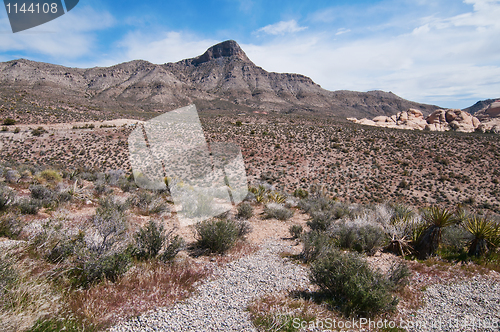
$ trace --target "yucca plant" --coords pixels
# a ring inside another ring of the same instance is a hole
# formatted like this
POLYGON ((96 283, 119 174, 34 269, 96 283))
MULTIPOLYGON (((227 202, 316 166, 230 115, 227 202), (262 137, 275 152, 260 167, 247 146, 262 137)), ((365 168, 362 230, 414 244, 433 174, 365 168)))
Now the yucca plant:
POLYGON ((453 213, 446 209, 444 209, 434 206, 424 212, 423 217, 426 223, 425 227, 416 242, 416 250, 420 258, 424 259, 434 254, 437 250, 441 241, 442 233, 442 229, 457 222, 457 218, 453 213))
POLYGON ((284 195, 278 192, 269 192, 267 196, 267 201, 270 202, 274 202, 280 204, 285 202, 287 197, 284 195))
POLYGON ((480 256, 499 246, 500 244, 500 224, 494 222, 484 217, 472 216, 463 223, 464 228, 474 237, 468 244, 469 248, 467 253, 471 256, 480 256))

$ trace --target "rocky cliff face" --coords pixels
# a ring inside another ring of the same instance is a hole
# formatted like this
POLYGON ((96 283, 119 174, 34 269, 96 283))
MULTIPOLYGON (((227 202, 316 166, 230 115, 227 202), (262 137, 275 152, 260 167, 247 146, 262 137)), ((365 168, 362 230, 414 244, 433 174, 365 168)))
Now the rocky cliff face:
POLYGON ((347 118, 351 121, 360 124, 383 127, 403 129, 416 130, 445 131, 453 130, 459 132, 473 132, 477 130, 483 132, 490 131, 495 133, 499 133, 500 126, 495 122, 486 121, 482 123, 478 118, 464 111, 456 109, 438 109, 428 116, 426 118, 421 111, 413 109, 408 110, 392 116, 380 116, 376 117, 371 120, 365 118, 360 120, 353 118, 347 118))
POLYGON ((403 99, 391 93, 376 91, 367 92, 337 91, 333 92, 323 89, 308 77, 298 74, 276 73, 268 72, 254 64, 235 41, 226 41, 209 48, 202 56, 162 65, 158 65, 139 60, 128 62, 105 68, 78 69, 36 62, 23 59, 0 63, 0 94, 8 95, 14 90, 23 90, 35 102, 53 106, 62 101, 75 105, 89 105, 104 112, 108 110, 117 111, 139 110, 150 111, 161 110, 166 111, 192 103, 197 103, 200 109, 238 108, 289 113, 298 111, 320 113, 342 116, 371 117, 381 115, 392 115, 410 108, 417 108, 428 114, 435 110, 436 106, 415 103, 403 99))

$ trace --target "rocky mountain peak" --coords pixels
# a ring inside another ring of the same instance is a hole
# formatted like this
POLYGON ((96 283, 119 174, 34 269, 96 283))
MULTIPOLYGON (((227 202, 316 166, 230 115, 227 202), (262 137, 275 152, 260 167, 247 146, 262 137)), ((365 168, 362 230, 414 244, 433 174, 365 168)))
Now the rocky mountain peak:
POLYGON ((222 42, 211 47, 202 55, 192 60, 194 64, 200 64, 214 59, 226 57, 235 57, 244 61, 250 62, 249 58, 247 57, 245 53, 241 48, 236 41, 232 40, 229 40, 222 42))

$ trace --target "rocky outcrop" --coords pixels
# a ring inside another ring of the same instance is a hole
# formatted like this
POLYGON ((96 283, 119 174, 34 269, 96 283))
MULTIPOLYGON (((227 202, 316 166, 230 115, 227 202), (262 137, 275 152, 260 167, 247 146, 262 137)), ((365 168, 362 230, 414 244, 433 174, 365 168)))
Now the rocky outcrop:
POLYGON ((372 119, 374 120, 364 119, 358 120, 355 118, 349 118, 350 121, 361 124, 383 127, 403 129, 416 130, 445 131, 452 130, 460 132, 474 132, 475 130, 492 131, 492 126, 485 126, 479 119, 465 111, 454 109, 438 109, 425 118, 421 111, 414 109, 410 109, 407 111, 398 113, 390 117, 386 116, 379 116, 372 119))

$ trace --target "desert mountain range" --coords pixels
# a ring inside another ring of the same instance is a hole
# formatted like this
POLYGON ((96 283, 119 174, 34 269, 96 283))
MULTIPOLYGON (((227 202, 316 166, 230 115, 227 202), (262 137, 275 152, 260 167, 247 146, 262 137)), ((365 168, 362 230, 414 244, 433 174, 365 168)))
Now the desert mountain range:
POLYGON ((72 68, 21 59, 0 63, 0 93, 7 95, 14 90, 24 92, 23 100, 30 100, 40 107, 60 107, 61 103, 65 103, 84 112, 86 106, 104 112, 138 111, 143 112, 163 112, 192 103, 202 110, 209 109, 256 110, 268 112, 275 111, 284 113, 299 112, 322 112, 343 117, 371 117, 383 115, 390 116, 412 108, 417 109, 427 115, 439 108, 436 106, 416 103, 401 98, 390 92, 376 91, 365 92, 343 91, 329 91, 322 88, 308 77, 298 74, 268 72, 254 64, 235 41, 229 40, 213 46, 200 56, 174 63, 156 64, 140 60, 136 60, 109 67, 98 67, 86 69, 72 68))

